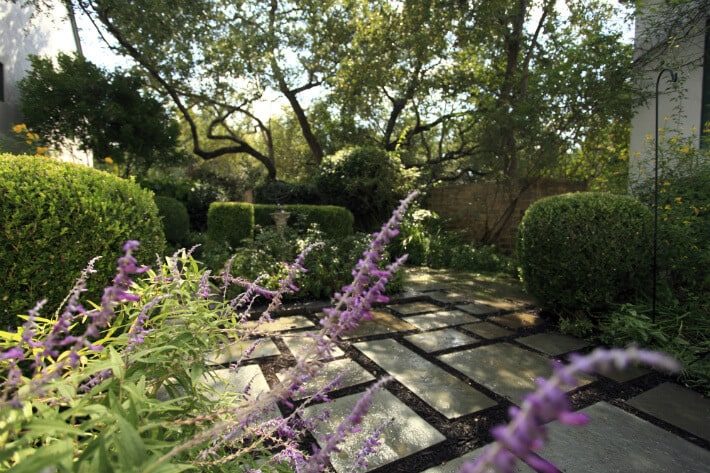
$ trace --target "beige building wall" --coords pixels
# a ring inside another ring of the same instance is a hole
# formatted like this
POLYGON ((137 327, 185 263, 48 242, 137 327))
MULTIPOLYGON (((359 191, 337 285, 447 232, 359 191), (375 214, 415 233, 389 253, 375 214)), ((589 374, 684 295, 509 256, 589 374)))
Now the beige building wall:
MULTIPOLYGON (((76 46, 65 6, 60 0, 53 0, 53 8, 43 11, 33 16, 31 9, 9 1, 0 1, 0 61, 3 65, 4 77, 4 101, 0 102, 0 137, 5 144, 11 135, 11 126, 22 122, 19 106, 19 91, 16 83, 24 77, 30 66, 28 59, 29 54, 54 57, 60 52, 71 53, 76 51, 76 46)), ((92 165, 92 156, 71 146, 58 150, 53 150, 53 156, 69 161, 92 165)))
MULTIPOLYGON (((672 47, 659 49, 664 52, 658 56, 653 54, 654 46, 664 41, 663 35, 655 36, 649 30, 649 22, 644 17, 643 3, 636 18, 635 47, 635 59, 643 65, 637 67, 636 81, 648 94, 648 99, 645 104, 637 108, 631 124, 629 178, 631 188, 652 178, 654 169, 655 83, 659 72, 666 67, 674 69, 678 74, 678 82, 674 84, 670 81, 670 74, 664 72, 659 85, 659 127, 661 136, 659 143, 673 135, 689 139, 695 147, 699 147, 702 128, 701 121, 703 93, 703 61, 705 45, 705 18, 688 26, 690 33, 685 39, 672 47)), ((647 2, 646 6, 654 4, 659 2, 647 2)))

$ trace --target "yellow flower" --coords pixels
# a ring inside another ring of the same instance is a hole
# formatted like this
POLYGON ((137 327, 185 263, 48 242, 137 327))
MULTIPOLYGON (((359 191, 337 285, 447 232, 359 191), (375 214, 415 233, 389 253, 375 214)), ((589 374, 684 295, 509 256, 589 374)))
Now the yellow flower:
POLYGON ((114 162, 110 156, 108 156, 104 158, 104 162, 109 165, 114 163, 114 162))
POLYGON ((679 204, 683 202, 683 198, 681 197, 676 197, 675 200, 675 202, 679 204))
POLYGON ((23 123, 19 124, 15 124, 12 128, 12 131, 17 134, 19 134, 23 133, 27 131, 27 128, 25 124, 23 123))
POLYGON ((672 208, 673 207, 669 204, 667 204, 662 208, 666 210, 671 210, 672 208))
POLYGON ((36 154, 39 155, 45 155, 49 149, 48 147, 43 146, 40 146, 36 147, 36 154))

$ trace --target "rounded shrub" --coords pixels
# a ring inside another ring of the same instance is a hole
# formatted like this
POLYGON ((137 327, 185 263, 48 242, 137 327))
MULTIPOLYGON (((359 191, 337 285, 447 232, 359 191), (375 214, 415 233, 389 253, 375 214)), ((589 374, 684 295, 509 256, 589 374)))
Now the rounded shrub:
POLYGON ((518 229, 518 254, 524 282, 527 289, 544 306, 557 312, 592 310, 636 296, 650 287, 652 216, 648 208, 632 197, 587 192, 561 195, 541 199, 529 207, 518 229))
POLYGON ((155 202, 158 208, 158 213, 162 220, 164 233, 167 241, 174 245, 185 245, 189 240, 189 231, 190 227, 189 216, 185 205, 173 198, 161 196, 155 196, 155 202))
POLYGON ((346 207, 353 213, 358 229, 369 231, 377 228, 389 218, 391 211, 405 194, 407 189, 406 173, 399 159, 393 154, 376 147, 364 146, 347 148, 324 159, 315 178, 316 187, 324 203, 346 207))
POLYGON ((141 188, 133 182, 85 166, 59 162, 45 157, 0 155, 0 269, 3 275, 0 279, 0 327, 15 326, 21 321, 15 314, 26 313, 38 300, 47 299, 49 308, 61 302, 89 260, 97 256, 103 256, 96 264, 96 272, 89 280, 89 298, 100 298, 100 289, 111 280, 123 242, 129 239, 140 240, 141 248, 137 255, 138 261, 153 261, 157 252, 162 252, 165 244, 162 227, 152 193, 141 188))

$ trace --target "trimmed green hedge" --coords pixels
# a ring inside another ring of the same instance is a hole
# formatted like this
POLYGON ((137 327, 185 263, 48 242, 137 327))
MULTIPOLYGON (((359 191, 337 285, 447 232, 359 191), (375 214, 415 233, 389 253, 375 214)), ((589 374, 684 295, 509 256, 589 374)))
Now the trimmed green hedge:
POLYGON ((602 308, 611 303, 627 300, 650 287, 652 216, 648 208, 631 197, 597 193, 573 193, 541 199, 529 207, 518 229, 518 254, 526 287, 545 307, 559 312, 602 308))
POLYGON ((189 229, 190 222, 186 206, 179 201, 170 197, 160 196, 156 196, 155 201, 158 208, 159 216, 161 217, 166 240, 173 245, 184 245, 188 243, 189 239, 189 229))
POLYGON ((208 237, 215 242, 225 242, 234 247, 239 246, 244 239, 253 238, 254 222, 254 207, 251 203, 231 202, 213 202, 210 206, 208 212, 208 237))
POLYGON ((208 236, 212 242, 225 242, 234 247, 240 246, 242 241, 254 237, 254 225, 273 226, 274 222, 271 214, 281 209, 291 213, 289 220, 289 225, 306 227, 313 223, 317 223, 326 235, 333 238, 345 237, 353 234, 353 214, 345 208, 335 206, 307 205, 296 204, 282 206, 236 202, 215 202, 209 207, 208 218, 208 236))
POLYGON ((254 204, 255 224, 263 226, 275 225, 271 214, 281 209, 291 213, 289 220, 289 224, 298 224, 307 226, 313 223, 318 224, 323 232, 332 237, 344 237, 353 234, 354 217, 350 211, 343 207, 328 205, 316 205, 296 204, 280 206, 264 204, 254 204))
POLYGON ((102 255, 96 266, 97 273, 90 277, 88 297, 96 300, 100 295, 100 289, 110 282, 123 243, 130 239, 141 240, 141 248, 136 256, 140 262, 153 262, 156 254, 164 250, 165 240, 153 194, 132 182, 113 175, 80 165, 65 163, 42 157, 5 155, 0 155, 0 295, 0 329, 23 322, 15 315, 25 313, 44 297, 48 300, 48 307, 53 308, 61 302, 91 258, 102 255))

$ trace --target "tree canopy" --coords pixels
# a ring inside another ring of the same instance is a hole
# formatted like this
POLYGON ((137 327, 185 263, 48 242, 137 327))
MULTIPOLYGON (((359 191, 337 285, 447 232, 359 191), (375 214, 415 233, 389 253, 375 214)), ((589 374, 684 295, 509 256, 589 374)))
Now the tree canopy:
POLYGON ((26 124, 50 144, 59 145, 71 140, 82 149, 92 151, 97 161, 109 157, 116 163, 124 165, 127 171, 133 168, 145 168, 157 162, 171 161, 176 155, 178 127, 167 109, 157 100, 141 90, 145 82, 140 76, 115 72, 109 73, 82 58, 61 53, 56 59, 56 65, 52 58, 31 57, 31 69, 19 84, 21 96, 21 108, 26 124))
POLYGON ((430 180, 485 176, 515 178, 536 175, 566 159, 594 136, 619 137, 608 130, 628 121, 634 96, 630 81, 632 47, 622 41, 617 12, 604 0, 571 0, 562 5, 554 0, 251 0, 158 0, 150 2, 126 2, 119 0, 74 0, 74 5, 95 22, 112 40, 118 51, 133 58, 157 90, 171 98, 190 128, 194 153, 205 159, 241 152, 261 162, 272 179, 277 176, 278 162, 292 159, 282 142, 275 144, 275 124, 256 113, 255 105, 276 92, 288 106, 289 114, 277 133, 298 132, 298 156, 309 166, 317 166, 325 155, 349 145, 367 144, 398 152, 405 166, 421 168, 430 180))

